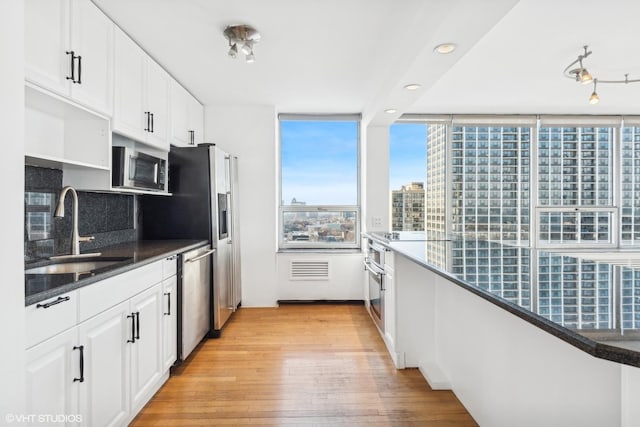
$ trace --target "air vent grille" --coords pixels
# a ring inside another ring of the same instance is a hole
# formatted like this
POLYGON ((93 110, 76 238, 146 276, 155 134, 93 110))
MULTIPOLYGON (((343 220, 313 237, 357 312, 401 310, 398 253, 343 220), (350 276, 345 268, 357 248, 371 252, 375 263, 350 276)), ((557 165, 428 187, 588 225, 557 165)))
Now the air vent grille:
POLYGON ((296 281, 309 280, 329 280, 329 264, 328 260, 315 261, 301 260, 292 260, 290 266, 290 280, 296 281))

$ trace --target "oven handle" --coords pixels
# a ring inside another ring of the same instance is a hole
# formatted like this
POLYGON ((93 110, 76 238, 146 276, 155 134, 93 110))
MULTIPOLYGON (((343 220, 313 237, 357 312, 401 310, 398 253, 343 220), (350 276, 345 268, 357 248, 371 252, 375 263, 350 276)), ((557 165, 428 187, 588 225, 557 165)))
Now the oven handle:
POLYGON ((365 267, 365 269, 376 275, 381 277, 385 274, 384 271, 380 271, 371 267, 371 264, 365 260, 363 263, 365 267))

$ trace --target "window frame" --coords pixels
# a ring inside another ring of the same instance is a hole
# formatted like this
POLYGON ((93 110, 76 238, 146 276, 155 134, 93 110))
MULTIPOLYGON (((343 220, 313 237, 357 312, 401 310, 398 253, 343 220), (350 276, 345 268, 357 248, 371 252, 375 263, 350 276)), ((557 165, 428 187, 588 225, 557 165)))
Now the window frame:
POLYGON ((279 113, 278 118, 278 139, 278 219, 277 234, 278 250, 294 251, 299 250, 339 250, 343 249, 352 250, 361 248, 361 174, 362 152, 362 114, 307 114, 279 113), (283 121, 314 121, 321 122, 342 121, 355 122, 357 126, 356 157, 356 205, 284 205, 282 195, 282 125, 283 121), (331 212, 355 212, 355 236, 353 242, 307 242, 301 241, 294 243, 284 240, 284 215, 291 212, 310 212, 314 213, 331 212))

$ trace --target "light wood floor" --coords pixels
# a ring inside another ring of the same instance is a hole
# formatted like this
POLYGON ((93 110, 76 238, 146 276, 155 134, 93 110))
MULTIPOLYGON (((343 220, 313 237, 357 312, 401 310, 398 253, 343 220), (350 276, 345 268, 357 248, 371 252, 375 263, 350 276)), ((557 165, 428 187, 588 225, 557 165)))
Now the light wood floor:
POLYGON ((432 391, 417 369, 396 370, 376 329, 363 306, 351 305, 284 305, 278 308, 241 308, 225 328, 221 338, 204 341, 175 373, 133 422, 131 426, 289 425, 346 426, 360 425, 437 426, 478 426, 451 391, 432 391))

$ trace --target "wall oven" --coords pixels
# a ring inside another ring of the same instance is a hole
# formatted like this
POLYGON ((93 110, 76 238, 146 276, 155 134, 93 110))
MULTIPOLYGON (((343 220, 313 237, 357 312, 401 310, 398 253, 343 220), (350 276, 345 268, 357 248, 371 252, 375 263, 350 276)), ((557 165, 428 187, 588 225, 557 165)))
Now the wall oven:
POLYGON ((371 239, 368 239, 367 251, 367 255, 364 261, 364 265, 368 275, 367 279, 369 292, 368 303, 368 307, 370 315, 381 332, 384 332, 384 296, 385 292, 384 279, 384 260, 385 248, 371 239))
POLYGON ((165 191, 165 187, 167 163, 165 159, 147 154, 124 147, 112 147, 112 186, 132 189, 158 191, 165 191))

